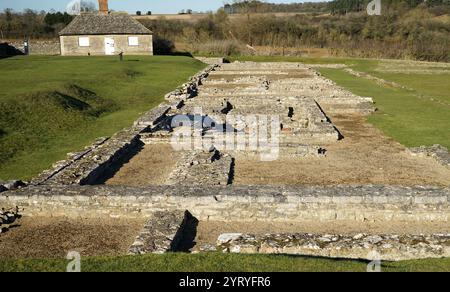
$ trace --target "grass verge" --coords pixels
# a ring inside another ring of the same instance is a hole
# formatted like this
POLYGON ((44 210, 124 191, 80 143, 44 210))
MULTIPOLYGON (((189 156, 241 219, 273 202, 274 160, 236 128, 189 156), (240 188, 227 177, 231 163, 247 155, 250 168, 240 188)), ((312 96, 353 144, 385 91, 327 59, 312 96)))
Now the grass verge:
MULTIPOLYGON (((170 253, 163 255, 151 255, 93 258, 86 258, 81 260, 81 270, 85 272, 119 272, 123 271, 132 272, 363 272, 367 271, 368 262, 355 260, 331 259, 283 255, 255 255, 210 253, 198 254, 170 253)), ((54 259, 50 260, 0 260, 0 272, 14 271, 19 272, 31 271, 40 272, 65 272, 68 261, 63 259, 54 259)), ((382 262, 381 269, 385 272, 446 272, 450 271, 450 259, 434 259, 392 262, 382 262)))

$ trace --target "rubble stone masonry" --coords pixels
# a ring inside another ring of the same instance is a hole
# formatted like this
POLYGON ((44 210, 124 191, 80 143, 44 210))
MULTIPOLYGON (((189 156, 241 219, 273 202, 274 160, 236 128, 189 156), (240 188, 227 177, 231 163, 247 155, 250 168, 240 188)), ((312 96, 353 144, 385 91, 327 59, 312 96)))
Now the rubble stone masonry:
POLYGON ((248 222, 259 221, 325 221, 348 220, 376 222, 403 221, 423 221, 448 222, 450 218, 450 189, 431 187, 360 186, 337 186, 333 187, 307 186, 282 186, 276 187, 260 186, 162 186, 140 187, 108 186, 49 186, 43 185, 6 192, 0 194, 0 206, 18 206, 23 209, 22 213, 26 216, 56 216, 96 218, 100 216, 131 218, 147 217, 157 211, 189 210, 199 220, 228 220, 248 222))

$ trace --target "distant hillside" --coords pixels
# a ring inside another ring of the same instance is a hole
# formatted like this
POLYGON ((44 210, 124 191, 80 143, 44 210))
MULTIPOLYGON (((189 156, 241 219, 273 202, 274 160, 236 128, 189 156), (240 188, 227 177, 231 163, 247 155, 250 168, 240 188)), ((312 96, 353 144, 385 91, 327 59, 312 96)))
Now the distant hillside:
MULTIPOLYGON (((141 22, 162 20, 162 19, 170 21, 181 21, 193 23, 200 21, 208 17, 211 14, 205 13, 197 13, 193 14, 163 14, 141 15, 142 16, 134 15, 133 17, 141 22)), ((252 13, 252 17, 261 17, 266 16, 269 14, 278 18, 289 17, 294 17, 292 16, 311 14, 311 12, 274 12, 268 13, 252 13)), ((239 20, 247 18, 247 14, 229 14, 227 19, 234 20, 239 20)), ((329 13, 321 13, 318 15, 329 15, 329 13)))
MULTIPOLYGON (((139 19, 142 23, 153 31, 157 37, 177 44, 182 49, 196 54, 209 55, 227 55, 254 54, 254 50, 249 52, 249 47, 265 47, 272 52, 289 52, 289 48, 295 48, 294 53, 302 48, 327 49, 329 55, 380 58, 395 58, 450 62, 450 24, 447 11, 450 5, 436 5, 430 2, 399 8, 384 6, 382 15, 374 17, 368 15, 365 11, 340 13, 308 13, 304 12, 274 13, 252 12, 248 14, 229 14, 220 9, 216 14, 192 15, 192 19, 197 18, 196 21, 175 20, 167 18, 139 19)), ((381 2, 389 4, 388 0, 381 2)))
MULTIPOLYGON (((396 10, 407 10, 416 8, 420 6, 437 9, 445 9, 447 14, 449 10, 445 8, 450 7, 450 0, 382 0, 382 10, 386 11, 395 9, 396 10)), ((365 11, 368 4, 371 0, 335 0, 328 3, 329 10, 333 13, 346 14, 344 13, 365 11)))
POLYGON ((316 2, 294 3, 285 4, 281 3, 269 3, 257 1, 244 1, 244 2, 229 4, 224 5, 223 9, 229 14, 235 14, 246 13, 249 11, 253 13, 323 13, 330 12, 329 2, 316 2))

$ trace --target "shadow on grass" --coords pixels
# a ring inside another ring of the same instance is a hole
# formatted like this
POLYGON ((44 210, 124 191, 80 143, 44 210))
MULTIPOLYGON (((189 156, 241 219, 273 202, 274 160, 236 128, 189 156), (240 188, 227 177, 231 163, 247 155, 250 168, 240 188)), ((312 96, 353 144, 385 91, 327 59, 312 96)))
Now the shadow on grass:
MULTIPOLYGON (((298 255, 294 254, 289 254, 282 253, 278 254, 254 254, 252 255, 259 256, 266 256, 275 258, 280 257, 294 259, 312 260, 311 261, 317 260, 321 260, 337 262, 337 263, 342 262, 342 263, 347 262, 351 262, 363 264, 369 264, 371 261, 363 259, 342 258, 338 258, 319 256, 298 255)), ((248 254, 251 255, 253 254, 248 254)))
POLYGON ((174 52, 165 52, 156 54, 154 55, 163 56, 180 56, 193 58, 194 56, 189 52, 185 52, 178 51, 174 52))

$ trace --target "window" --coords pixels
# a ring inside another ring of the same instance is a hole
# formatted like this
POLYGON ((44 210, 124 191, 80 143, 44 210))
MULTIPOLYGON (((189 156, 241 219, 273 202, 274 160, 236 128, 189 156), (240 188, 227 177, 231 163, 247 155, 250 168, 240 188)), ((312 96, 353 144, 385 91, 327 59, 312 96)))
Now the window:
POLYGON ((90 46, 89 37, 79 37, 79 46, 82 47, 88 47, 90 46))
POLYGON ((139 41, 138 37, 129 37, 128 40, 129 46, 139 46, 139 41))

